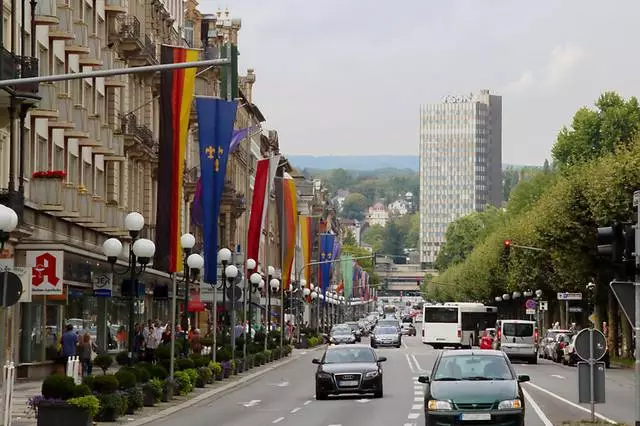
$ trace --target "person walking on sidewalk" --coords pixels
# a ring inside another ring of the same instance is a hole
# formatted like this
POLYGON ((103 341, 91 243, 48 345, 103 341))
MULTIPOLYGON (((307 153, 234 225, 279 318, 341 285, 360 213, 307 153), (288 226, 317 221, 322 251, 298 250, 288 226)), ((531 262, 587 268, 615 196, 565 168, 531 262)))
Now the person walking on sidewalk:
POLYGON ((92 365, 93 346, 92 342, 91 337, 88 332, 82 335, 82 341, 78 347, 79 351, 79 359, 82 365, 83 377, 88 376, 92 374, 92 365))

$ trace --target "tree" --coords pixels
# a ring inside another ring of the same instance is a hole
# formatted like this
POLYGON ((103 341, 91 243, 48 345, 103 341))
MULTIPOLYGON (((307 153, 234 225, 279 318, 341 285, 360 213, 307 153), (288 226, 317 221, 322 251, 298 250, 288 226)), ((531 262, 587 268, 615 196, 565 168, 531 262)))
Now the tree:
POLYGON ((342 204, 341 215, 343 218, 350 219, 354 219, 360 221, 364 219, 369 205, 366 199, 362 194, 356 193, 350 193, 345 199, 342 204))
POLYGON ((355 245, 349 245, 345 243, 342 247, 341 251, 343 255, 350 255, 357 258, 364 258, 362 259, 357 259, 358 264, 360 264, 365 271, 369 274, 370 278, 370 284, 378 284, 378 277, 376 273, 375 268, 373 257, 373 254, 366 249, 359 247, 355 245))
POLYGON ((347 230, 346 236, 345 237, 343 243, 344 246, 358 246, 358 242, 357 242, 353 233, 351 230, 347 230))
POLYGON ((341 168, 332 170, 327 182, 333 191, 336 191, 340 189, 345 189, 351 186, 354 182, 354 178, 353 174, 346 170, 341 168))
POLYGON ((377 225, 373 225, 365 230, 361 238, 364 243, 369 244, 372 248, 374 252, 381 252, 385 238, 385 230, 383 226, 377 225))
POLYGON ((406 263, 406 257, 404 251, 404 246, 403 235, 400 231, 400 229, 394 221, 390 221, 384 229, 384 238, 382 248, 383 255, 389 255, 394 257, 393 259, 396 264, 402 264, 406 263))
POLYGON ((577 111, 573 118, 571 128, 563 127, 559 133, 552 151, 553 160, 562 166, 568 166, 580 164, 608 153, 612 153, 619 146, 628 145, 638 133, 640 126, 640 106, 637 99, 633 97, 626 101, 615 92, 604 92, 595 104, 596 109, 582 108, 577 111))
POLYGON ((401 233, 402 233, 403 237, 404 244, 406 248, 417 248, 419 240, 419 231, 420 233, 419 224, 419 216, 418 212, 413 214, 407 214, 403 216, 397 218, 393 220, 398 226, 401 233))

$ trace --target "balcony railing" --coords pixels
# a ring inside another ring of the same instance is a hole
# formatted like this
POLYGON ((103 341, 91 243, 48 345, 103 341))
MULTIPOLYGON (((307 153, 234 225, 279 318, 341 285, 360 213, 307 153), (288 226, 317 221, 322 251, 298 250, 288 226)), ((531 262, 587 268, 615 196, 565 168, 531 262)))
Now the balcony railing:
POLYGON ((62 82, 58 82, 56 85, 57 99, 59 114, 58 121, 71 123, 74 121, 72 112, 73 108, 73 101, 64 88, 65 84, 62 82))
POLYGON ((64 204, 63 204, 65 211, 72 213, 78 213, 78 191, 76 186, 72 183, 68 183, 63 186, 62 193, 63 200, 64 204))
POLYGON ((99 196, 93 196, 93 215, 97 223, 106 223, 105 201, 99 196))
POLYGON ((63 201, 62 193, 63 185, 63 178, 32 178, 30 182, 30 193, 32 201, 40 205, 45 210, 49 209, 56 210, 61 208, 63 201))
POLYGON ((35 23, 39 25, 54 25, 58 23, 57 13, 56 0, 39 0, 36 4, 34 16, 35 23))
POLYGON ((88 123, 89 137, 94 140, 98 141, 99 139, 101 142, 101 125, 102 125, 100 116, 93 115, 88 118, 88 123))
POLYGON ((41 83, 39 89, 39 95, 41 99, 38 103, 37 107, 32 111, 32 116, 43 117, 49 117, 53 118, 57 117, 58 111, 57 94, 55 85, 51 83, 41 83))
MULTIPOLYGON (((38 59, 31 57, 15 55, 2 46, 0 49, 0 79, 9 79, 22 78, 37 77, 39 70, 38 59)), ((30 83, 28 84, 21 84, 9 87, 15 92, 26 93, 37 95, 39 90, 39 83, 30 83)))
POLYGON ((105 222, 109 228, 119 229, 124 230, 125 226, 124 225, 125 217, 127 213, 118 207, 117 205, 107 204, 105 207, 105 222))
POLYGON ((68 40, 73 39, 73 11, 71 7, 67 5, 62 4, 56 6, 56 15, 59 21, 57 25, 54 26, 50 29, 49 34, 50 38, 60 40, 68 40))
POLYGON ((106 0, 105 3, 105 11, 110 12, 114 12, 119 13, 126 12, 127 8, 127 1, 125 0, 106 0))
POLYGON ((110 150, 112 149, 113 137, 113 131, 111 127, 107 126, 102 126, 100 129, 100 140, 104 149, 108 149, 110 150))
POLYGON ((121 116, 121 128, 124 135, 132 136, 138 139, 147 146, 151 148, 154 144, 153 137, 153 133, 147 126, 138 124, 138 120, 136 115, 130 112, 129 114, 121 116))
POLYGON ((98 36, 93 34, 88 37, 88 42, 89 52, 80 58, 80 64, 90 66, 98 66, 103 65, 103 40, 98 36))
POLYGON ((128 15, 118 17, 119 30, 118 32, 120 36, 123 41, 132 41, 141 42, 140 38, 141 36, 141 25, 139 20, 134 16, 128 15))
POLYGON ((157 44, 153 43, 149 36, 145 34, 145 38, 143 50, 143 53, 149 57, 149 62, 152 63, 157 63, 157 44))
POLYGON ((116 156, 124 156, 124 138, 122 134, 112 134, 112 150, 116 156))
POLYGON ((86 218, 93 217, 93 208, 92 195, 87 192, 84 188, 78 189, 78 209, 80 217, 86 218))

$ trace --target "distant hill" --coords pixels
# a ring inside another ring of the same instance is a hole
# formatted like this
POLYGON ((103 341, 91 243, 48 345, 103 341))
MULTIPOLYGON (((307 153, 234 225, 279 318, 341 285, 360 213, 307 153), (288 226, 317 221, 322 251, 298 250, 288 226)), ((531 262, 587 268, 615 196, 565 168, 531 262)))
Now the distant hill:
POLYGON ((286 157, 297 169, 312 169, 327 170, 340 168, 349 170, 360 171, 383 169, 409 169, 415 171, 419 171, 419 165, 418 156, 396 156, 392 155, 386 156, 382 155, 370 156, 320 156, 298 155, 292 155, 286 157))

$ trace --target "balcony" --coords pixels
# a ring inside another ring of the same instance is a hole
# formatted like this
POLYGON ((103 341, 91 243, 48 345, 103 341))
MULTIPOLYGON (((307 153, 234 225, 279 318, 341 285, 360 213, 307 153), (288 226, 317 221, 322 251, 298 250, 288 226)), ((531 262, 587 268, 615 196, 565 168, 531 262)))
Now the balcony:
POLYGON ((136 55, 141 51, 144 46, 144 40, 141 35, 141 25, 139 20, 135 16, 127 15, 117 17, 116 30, 119 41, 117 44, 119 51, 123 56, 128 57, 132 55, 136 55))
POLYGON ((145 125, 138 124, 138 120, 136 114, 131 113, 121 117, 121 129, 124 136, 125 150, 137 144, 140 144, 148 149, 153 150, 154 145, 153 132, 145 125))
MULTIPOLYGON (((30 57, 17 55, 13 54, 4 47, 0 47, 0 79, 4 80, 9 79, 36 77, 38 76, 38 59, 30 57)), ((25 97, 37 102, 39 87, 39 83, 30 83, 4 87, 0 91, 0 106, 8 106, 10 96, 25 97)))
POLYGON ((84 66, 94 66, 98 67, 103 65, 103 39, 96 34, 89 36, 88 43, 89 49, 89 53, 80 57, 79 61, 79 65, 84 66))
POLYGON ((106 13, 117 14, 126 13, 128 10, 127 0, 106 0, 104 7, 106 13))
POLYGON ((92 196, 93 221, 87 225, 90 228, 98 230, 102 230, 103 228, 107 228, 106 217, 106 208, 105 201, 99 196, 92 196))
MULTIPOLYGON (((104 82, 105 87, 126 87, 127 81, 127 75, 118 75, 116 76, 105 77, 104 82)), ((115 59, 115 52, 109 51, 114 58, 111 65, 108 69, 120 69, 126 67, 124 61, 119 59, 115 59)), ((107 51, 104 52, 106 55, 107 51)))
POLYGON ((68 218, 70 219, 79 217, 78 198, 78 190, 76 186, 72 183, 65 183, 62 189, 62 194, 63 204, 64 210, 56 215, 63 218, 68 218))
POLYGON ((103 232, 118 235, 128 235, 128 232, 126 232, 124 223, 127 212, 121 209, 115 204, 110 202, 105 205, 105 214, 106 228, 102 230, 103 232))
POLYGON ((30 182, 30 196, 31 200, 39 205, 40 209, 46 212, 59 212, 63 210, 63 198, 62 193, 63 185, 63 178, 32 178, 30 182))
MULTIPOLYGON (((100 146, 101 144, 100 140, 101 134, 101 129, 102 121, 100 116, 96 115, 89 115, 88 120, 89 140, 97 142, 96 144, 90 146, 100 146)), ((87 144, 83 146, 88 146, 87 144)))
POLYGON ((90 53, 89 44, 89 40, 88 31, 89 33, 88 25, 83 22, 75 21, 72 26, 75 37, 72 39, 66 40, 65 45, 65 53, 70 54, 84 55, 90 53))
MULTIPOLYGON (((73 10, 68 4, 57 4, 56 8, 58 23, 50 28, 49 35, 50 40, 74 40, 73 15, 73 10)), ((57 0, 49 0, 53 2, 57 0)))
MULTIPOLYGON (((89 139, 88 112, 87 108, 81 105, 73 105, 71 112, 72 118, 73 123, 75 124, 74 128, 69 129, 65 130, 64 135, 65 138, 85 139, 89 139)), ((78 144, 82 146, 94 146, 89 143, 83 145, 84 141, 79 140, 78 144)))
POLYGON ((41 25, 45 26, 52 25, 57 25, 59 21, 57 14, 56 0, 39 0, 36 4, 34 16, 34 23, 37 25, 41 25))
POLYGON ((79 185, 81 186, 76 190, 77 194, 78 206, 78 216, 72 219, 73 222, 80 223, 90 223, 95 221, 93 214, 93 204, 92 195, 88 193, 87 189, 83 185, 79 185))
POLYGON ((52 83, 41 83, 39 87, 39 94, 41 99, 37 106, 30 111, 31 116, 37 118, 46 118, 57 119, 59 115, 57 100, 57 95, 56 86, 52 83))
POLYGON ((157 56, 157 47, 155 43, 153 43, 149 36, 145 35, 143 45, 141 49, 130 55, 127 58, 130 66, 135 67, 137 66, 154 65, 158 63, 157 56))
POLYGON ((48 122, 49 128, 64 129, 73 129, 75 126, 72 113, 73 107, 73 100, 67 91, 65 82, 57 82, 52 84, 55 87, 58 116, 55 120, 49 120, 48 122))

